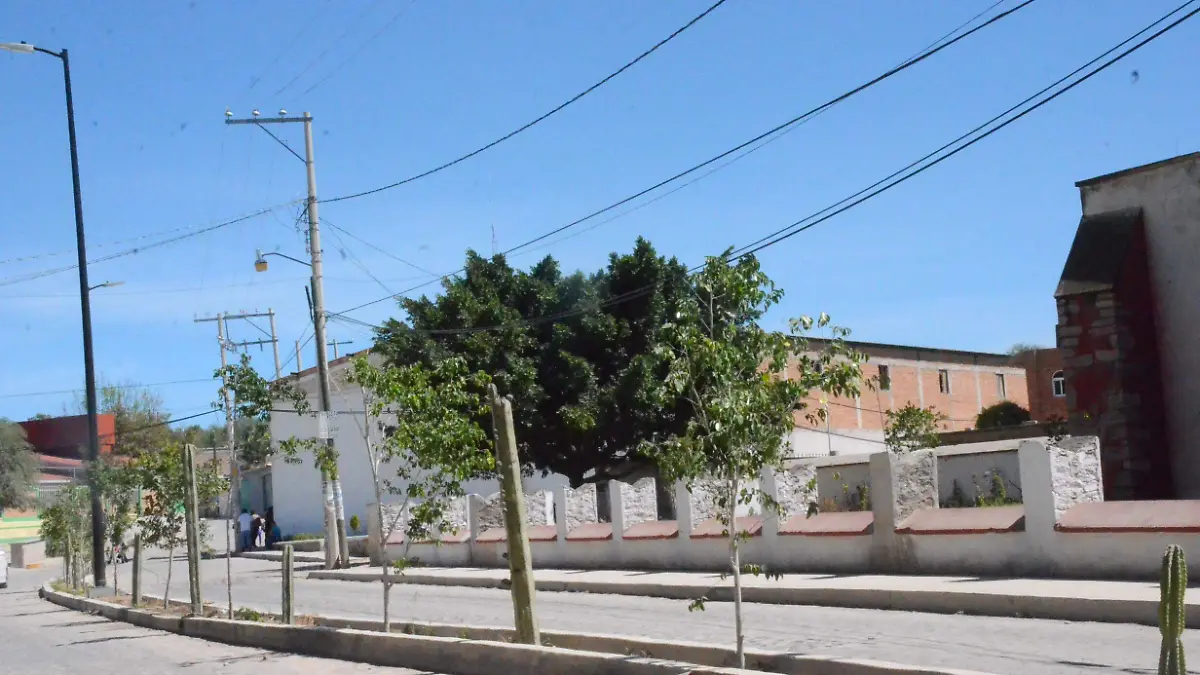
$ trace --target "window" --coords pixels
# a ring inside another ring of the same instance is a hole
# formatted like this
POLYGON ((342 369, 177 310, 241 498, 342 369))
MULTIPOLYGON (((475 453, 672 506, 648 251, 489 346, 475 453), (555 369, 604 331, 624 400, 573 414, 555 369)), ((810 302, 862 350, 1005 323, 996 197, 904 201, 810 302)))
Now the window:
POLYGON ((878 382, 879 390, 884 391, 890 391, 890 373, 887 365, 878 365, 878 382))
POLYGON ((939 391, 943 394, 951 394, 951 380, 949 371, 945 369, 938 369, 938 375, 939 391))
POLYGON ((1000 373, 995 374, 996 384, 996 389, 997 397, 1002 400, 1006 399, 1006 388, 1005 375, 1000 373))
POLYGON ((1056 371, 1052 377, 1052 392, 1054 397, 1065 397, 1065 377, 1063 371, 1056 371))

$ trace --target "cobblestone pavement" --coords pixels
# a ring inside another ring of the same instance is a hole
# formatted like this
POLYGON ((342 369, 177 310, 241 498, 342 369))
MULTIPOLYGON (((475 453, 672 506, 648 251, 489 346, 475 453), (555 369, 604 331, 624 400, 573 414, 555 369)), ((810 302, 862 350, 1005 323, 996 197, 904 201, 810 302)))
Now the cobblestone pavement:
MULTIPOLYGON (((747 645, 758 648, 977 670, 1003 675, 1048 675, 1116 673, 1131 675, 1156 673, 1159 644, 1157 629, 1143 626, 813 607, 750 604, 745 609, 747 645)), ((707 611, 688 613, 686 602, 627 596, 539 592, 536 609, 543 628, 627 635, 733 645, 732 608, 728 603, 709 603, 707 611)), ((500 626, 512 626, 511 600, 506 590, 404 585, 391 591, 394 619, 500 626)), ((380 618, 382 609, 380 584, 307 580, 300 571, 296 583, 298 612, 336 616, 380 618)), ((280 595, 279 563, 234 559, 235 605, 278 611, 280 595)), ((225 560, 205 561, 202 571, 206 599, 225 602, 225 560)), ((147 591, 161 595, 164 564, 157 560, 146 565, 147 591)), ((1188 651, 1200 654, 1200 630, 1189 630, 1184 639, 1188 651)), ((182 581, 176 581, 172 597, 187 595, 182 581)), ((177 563, 175 579, 186 579, 183 564, 177 563)))
POLYGON ((12 570, 9 588, 0 592, 0 675, 80 675, 131 675, 139 673, 220 673, 234 675, 343 675, 371 673, 382 675, 416 675, 417 671, 276 653, 264 650, 236 647, 136 627, 59 607, 37 597, 36 587, 54 574, 45 570, 12 570))

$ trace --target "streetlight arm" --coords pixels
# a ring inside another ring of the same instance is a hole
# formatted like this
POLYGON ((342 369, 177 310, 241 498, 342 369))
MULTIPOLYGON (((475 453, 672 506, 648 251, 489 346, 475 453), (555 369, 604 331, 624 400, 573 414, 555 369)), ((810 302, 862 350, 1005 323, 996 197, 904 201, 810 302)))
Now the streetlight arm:
POLYGON ((310 267, 312 267, 311 263, 277 252, 269 252, 265 253, 260 253, 259 257, 263 258, 267 256, 276 256, 310 267))

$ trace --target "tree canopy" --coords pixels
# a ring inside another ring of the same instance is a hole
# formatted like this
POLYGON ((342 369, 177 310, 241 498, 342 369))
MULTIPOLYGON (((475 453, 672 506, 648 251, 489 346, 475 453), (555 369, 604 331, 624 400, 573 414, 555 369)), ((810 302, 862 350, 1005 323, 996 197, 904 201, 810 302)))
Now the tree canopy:
MULTIPOLYGON (((519 448, 525 467, 564 474, 573 485, 622 477, 651 465, 638 448, 646 438, 661 438, 682 431, 686 422, 680 400, 661 401, 653 392, 667 372, 667 363, 657 349, 660 327, 674 317, 689 286, 686 265, 658 255, 649 242, 640 238, 629 254, 612 254, 606 267, 588 276, 580 272, 564 275, 557 260, 548 256, 526 271, 512 267, 502 254, 487 258, 469 250, 462 274, 443 282, 442 295, 400 300, 406 319, 389 319, 377 333, 376 349, 392 365, 422 364, 430 367, 449 357, 461 358, 468 372, 487 372, 501 393, 512 397, 519 448)), ((481 417, 485 429, 491 424, 481 417)))
MULTIPOLYGON (((112 440, 114 455, 136 456, 146 452, 157 452, 173 440, 171 431, 165 423, 170 419, 161 397, 152 390, 138 385, 101 382, 97 389, 97 406, 99 414, 111 414, 114 418, 115 434, 112 440)), ((80 413, 86 412, 86 403, 77 399, 76 407, 80 413)), ((101 443, 111 440, 101 436, 101 443)))
POLYGON ((9 508, 24 508, 32 504, 39 475, 39 463, 31 445, 27 441, 24 431, 19 425, 0 417, 0 512, 9 508))

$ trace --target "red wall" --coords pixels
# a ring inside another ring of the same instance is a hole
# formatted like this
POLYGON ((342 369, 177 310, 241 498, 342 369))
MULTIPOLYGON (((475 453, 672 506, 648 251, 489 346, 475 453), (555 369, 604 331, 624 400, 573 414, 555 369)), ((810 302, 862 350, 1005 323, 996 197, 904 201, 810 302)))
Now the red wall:
POLYGON ((1066 420, 1068 416, 1067 396, 1054 397, 1052 381, 1055 373, 1064 370, 1062 357, 1058 348, 1027 350, 1014 356, 1014 363, 1025 369, 1031 420, 1038 422, 1047 422, 1055 419, 1066 420))
MULTIPOLYGON (((88 424, 86 415, 80 415, 27 421, 19 423, 26 433, 28 441, 34 446, 37 452, 53 456, 77 459, 81 457, 81 447, 85 453, 88 446, 88 424)), ((110 454, 113 448, 115 432, 115 419, 112 415, 102 414, 97 417, 101 454, 110 454)))

